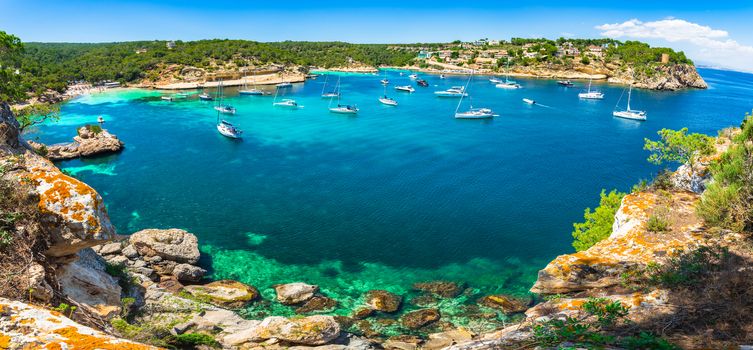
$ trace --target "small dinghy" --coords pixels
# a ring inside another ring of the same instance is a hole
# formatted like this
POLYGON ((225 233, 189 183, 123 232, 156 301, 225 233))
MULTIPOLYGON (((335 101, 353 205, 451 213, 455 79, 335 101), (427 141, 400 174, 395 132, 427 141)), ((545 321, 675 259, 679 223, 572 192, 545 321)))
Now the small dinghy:
POLYGON ((525 98, 521 99, 526 103, 531 105, 536 104, 536 101, 531 99, 525 98))
POLYGON ((212 96, 207 93, 203 93, 198 96, 200 101, 213 101, 214 99, 212 96))

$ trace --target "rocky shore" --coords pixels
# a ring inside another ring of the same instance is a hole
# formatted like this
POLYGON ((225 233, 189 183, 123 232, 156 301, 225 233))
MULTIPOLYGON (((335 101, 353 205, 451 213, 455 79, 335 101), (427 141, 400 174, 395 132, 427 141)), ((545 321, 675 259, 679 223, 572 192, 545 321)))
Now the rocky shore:
POLYGON ((107 154, 116 153, 123 149, 124 143, 114 135, 103 129, 98 125, 88 125, 79 128, 73 142, 65 144, 47 145, 33 141, 28 141, 28 144, 39 154, 53 161, 72 159, 82 157, 89 157, 107 154))
MULTIPOLYGON (((363 303, 347 315, 326 315, 339 303, 318 286, 298 281, 273 286, 275 299, 265 301, 257 287, 232 280, 209 280, 199 262, 201 257, 196 236, 182 229, 146 229, 126 237, 116 234, 102 199, 92 187, 64 174, 20 137, 18 125, 6 104, 0 107, 0 179, 16 194, 29 198, 28 220, 13 227, 14 234, 25 238, 5 247, 1 268, 16 270, 4 284, 0 298, 0 348, 29 348, 43 344, 58 344, 58 348, 147 349, 188 344, 187 348, 216 347, 226 349, 403 349, 487 349, 528 348, 542 343, 553 348, 570 346, 559 337, 554 344, 542 340, 542 329, 561 322, 595 320, 593 308, 586 310, 584 305, 617 305, 630 325, 640 325, 641 329, 659 329, 676 318, 685 298, 672 288, 640 285, 632 279, 635 274, 672 261, 683 252, 707 245, 735 248, 744 239, 734 231, 723 234, 707 229, 694 210, 709 178, 708 165, 729 147, 723 136, 716 142, 717 154, 700 160, 692 170, 685 165, 672 174, 666 189, 646 188, 624 196, 615 216, 611 236, 584 251, 559 256, 541 270, 531 290, 542 298, 518 298, 507 295, 486 295, 463 307, 475 319, 506 317, 496 330, 479 334, 462 325, 449 322, 436 303, 449 302, 470 290, 465 284, 451 281, 426 281, 411 285, 418 295, 410 298, 385 290, 371 290, 363 295, 363 303), (258 319, 242 313, 243 308, 255 304, 278 304, 293 308, 299 317, 266 316, 258 319), (660 210, 666 210, 669 227, 661 232, 649 229, 651 217, 660 210), (389 336, 380 330, 390 327, 401 333, 389 336), (405 309, 406 304, 417 305, 418 309, 405 309)), ((740 271, 753 270, 751 263, 744 263, 740 271)), ((87 128, 83 140, 94 137, 87 128)))

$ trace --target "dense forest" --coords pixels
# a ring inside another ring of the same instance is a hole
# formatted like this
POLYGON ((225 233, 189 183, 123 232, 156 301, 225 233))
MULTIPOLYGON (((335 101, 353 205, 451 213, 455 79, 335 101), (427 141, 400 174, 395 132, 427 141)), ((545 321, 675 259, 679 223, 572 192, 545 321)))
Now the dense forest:
MULTIPOLYGON (((203 68, 209 71, 219 69, 216 63, 232 63, 235 67, 260 66, 271 64, 328 67, 345 66, 352 62, 373 66, 383 65, 403 66, 415 63, 418 48, 433 50, 445 49, 462 50, 461 41, 449 43, 423 43, 394 45, 380 44, 353 44, 342 42, 305 42, 289 41, 269 43, 243 40, 204 40, 187 42, 147 41, 109 43, 21 43, 19 39, 0 30, 11 50, 0 51, 0 73, 5 74, 8 81, 12 80, 19 90, 39 94, 47 90, 64 91, 68 83, 75 81, 99 82, 108 81, 132 82, 156 76, 160 66, 175 64, 203 68)), ((560 63, 554 54, 559 46, 567 42, 580 47, 595 45, 607 47, 605 61, 619 60, 624 64, 650 69, 664 53, 670 54, 670 63, 691 63, 682 52, 676 52, 668 48, 652 48, 645 43, 630 41, 624 43, 611 39, 535 39, 513 38, 493 46, 488 45, 484 48, 476 46, 473 50, 500 48, 508 49, 512 64, 560 63), (535 44, 527 50, 542 53, 534 57, 523 58, 523 44, 535 44)))

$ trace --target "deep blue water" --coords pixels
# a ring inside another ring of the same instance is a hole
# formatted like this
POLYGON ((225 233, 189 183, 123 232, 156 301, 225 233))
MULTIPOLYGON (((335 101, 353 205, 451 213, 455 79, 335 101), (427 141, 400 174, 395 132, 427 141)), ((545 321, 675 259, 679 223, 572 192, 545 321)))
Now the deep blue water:
POLYGON ((356 118, 327 112, 328 100, 319 98, 325 76, 296 85, 287 93, 306 108, 291 111, 272 107, 273 97, 245 97, 228 88, 229 101, 238 108, 238 115, 225 117, 246 131, 242 142, 220 137, 214 126, 215 114, 210 105, 194 99, 171 103, 159 101, 160 92, 124 90, 81 98, 64 105, 61 122, 40 127, 34 133, 44 142, 69 141, 78 125, 94 122, 99 114, 108 120, 104 126, 127 143, 124 152, 101 159, 65 161, 60 165, 97 189, 105 198, 112 220, 122 234, 142 229, 180 227, 197 234, 207 257, 202 262, 219 277, 239 278, 269 292, 270 284, 300 280, 319 284, 331 294, 353 301, 366 289, 378 287, 402 291, 418 279, 460 279, 482 292, 524 292, 533 283, 536 271, 557 255, 571 252, 571 223, 582 218, 584 208, 596 205, 601 188, 627 190, 636 182, 657 172, 658 168, 647 163, 642 139, 655 137, 660 128, 682 128, 714 135, 719 128, 739 124, 745 112, 753 109, 753 75, 705 69, 699 70, 711 88, 673 92, 634 91, 633 107, 648 110, 648 121, 640 122, 612 118, 611 113, 624 88, 593 83, 607 95, 603 101, 584 101, 576 98, 584 82, 578 82, 575 88, 564 88, 549 80, 517 79, 524 87, 519 90, 498 90, 483 77, 475 77, 469 89, 475 105, 493 108, 500 116, 491 121, 453 120, 457 100, 435 98, 433 91, 464 84, 466 78, 425 76, 431 85, 412 94, 394 92, 393 85, 410 83, 408 78, 389 71, 392 84, 387 92, 401 103, 397 108, 378 104, 377 97, 383 92, 377 75, 342 75, 343 103, 355 103, 362 109, 356 118), (550 108, 522 103, 521 98, 532 98, 550 108))

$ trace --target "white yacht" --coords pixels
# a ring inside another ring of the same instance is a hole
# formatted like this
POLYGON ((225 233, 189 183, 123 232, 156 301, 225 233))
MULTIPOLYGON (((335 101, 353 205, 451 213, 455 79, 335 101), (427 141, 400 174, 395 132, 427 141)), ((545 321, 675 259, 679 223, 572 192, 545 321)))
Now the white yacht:
POLYGON ((584 99, 593 99, 600 100, 604 98, 604 94, 599 91, 595 90, 591 90, 592 80, 589 80, 588 89, 586 92, 582 92, 578 94, 579 98, 584 99))
POLYGON ((166 101, 172 102, 174 99, 174 97, 170 96, 163 96, 162 95, 161 100, 166 101))
POLYGON ((495 84, 503 83, 504 81, 500 79, 496 78, 492 77, 494 78, 489 78, 489 82, 495 84))
POLYGON ((204 101, 213 101, 214 99, 212 96, 207 93, 203 93, 199 95, 198 94, 199 100, 204 101))
POLYGON ((330 112, 342 114, 356 114, 359 110, 356 106, 346 105, 342 105, 338 104, 337 107, 329 108, 330 112))
POLYGON ((414 73, 414 74, 409 75, 409 78, 413 80, 416 80, 418 77, 418 75, 414 73))
POLYGON ((441 91, 435 91, 434 94, 439 97, 452 97, 450 98, 463 97, 467 96, 469 95, 465 92, 465 88, 461 86, 454 86, 449 89, 441 91))
POLYGON ((463 90, 460 90, 463 94, 460 99, 456 108, 455 115, 455 119, 486 119, 493 118, 495 115, 491 109, 487 108, 474 108, 471 102, 468 110, 460 112, 459 110, 462 103, 464 99, 463 97, 467 95, 466 91, 472 79, 473 72, 469 77, 465 87, 461 88, 463 90))
POLYGON ((382 83, 380 84, 387 85, 390 83, 388 79, 383 79, 379 81, 382 83))
POLYGON ((224 120, 220 120, 216 126, 219 133, 229 138, 237 139, 241 137, 242 131, 230 123, 224 120))
POLYGON ((282 82, 277 84, 276 83, 276 87, 279 89, 280 88, 288 88, 292 87, 292 83, 288 82, 282 82))
POLYGON ((256 71, 254 71, 253 86, 253 88, 249 89, 247 83, 247 77, 243 77, 244 83, 242 89, 238 90, 240 95, 244 95, 259 96, 264 95, 263 91, 257 88, 255 76, 256 76, 256 71))
POLYGON ((325 78, 325 80, 321 95, 322 98, 330 98, 339 97, 340 93, 339 91, 340 87, 340 78, 338 75, 338 80, 333 91, 327 92, 325 92, 327 82, 329 74, 325 78))
POLYGON ((282 99, 281 101, 272 103, 274 104, 272 105, 278 107, 297 108, 303 108, 303 106, 298 105, 296 101, 292 99, 282 99))
POLYGON ((394 88, 398 91, 403 91, 411 93, 415 92, 415 88, 409 85, 405 85, 403 86, 397 86, 394 88))
MULTIPOLYGON (((631 109, 630 105, 632 89, 632 85, 631 85, 628 92, 628 96, 627 105, 625 110, 616 110, 617 106, 616 106, 612 116, 628 119, 643 121, 647 120, 647 115, 646 111, 634 110, 631 109)), ((617 104, 619 106, 619 100, 617 104)))
POLYGON ((222 82, 223 81, 221 81, 218 86, 218 93, 217 91, 218 98, 218 102, 216 106, 214 106, 214 109, 220 113, 229 114, 235 114, 236 110, 233 106, 229 105, 223 104, 224 94, 224 86, 222 82))
POLYGON ((496 88, 509 89, 518 89, 522 87, 516 82, 509 79, 509 60, 507 63, 507 67, 504 81, 498 79, 494 79, 498 81, 495 86, 496 88))
POLYGON ((380 103, 391 106, 397 106, 398 104, 399 103, 395 100, 385 95, 381 97, 380 96, 379 101, 380 103))

